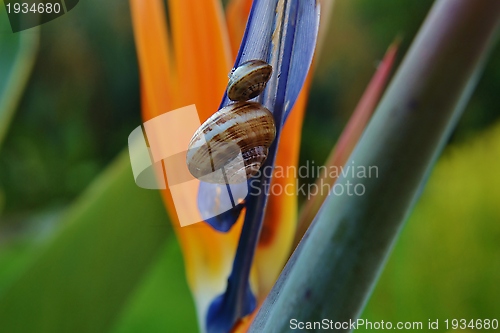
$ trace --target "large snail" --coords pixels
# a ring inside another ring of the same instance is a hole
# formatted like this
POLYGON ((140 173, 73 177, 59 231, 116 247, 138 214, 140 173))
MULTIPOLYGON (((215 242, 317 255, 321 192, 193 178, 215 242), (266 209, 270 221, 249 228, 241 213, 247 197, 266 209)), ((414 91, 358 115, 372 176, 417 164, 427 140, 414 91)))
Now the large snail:
POLYGON ((267 157, 268 150, 276 135, 275 123, 272 113, 260 103, 246 101, 257 96, 263 91, 272 71, 271 66, 260 60, 251 60, 243 64, 233 71, 228 86, 228 97, 238 101, 219 110, 203 123, 194 134, 189 144, 187 154, 187 165, 190 172, 194 177, 206 182, 222 184, 242 183, 257 173, 267 157))

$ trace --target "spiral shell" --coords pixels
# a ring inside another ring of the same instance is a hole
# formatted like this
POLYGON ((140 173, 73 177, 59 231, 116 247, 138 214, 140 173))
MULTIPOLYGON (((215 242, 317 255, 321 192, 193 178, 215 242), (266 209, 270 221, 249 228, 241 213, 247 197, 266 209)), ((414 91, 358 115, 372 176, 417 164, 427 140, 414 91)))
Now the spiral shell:
POLYGON ((204 122, 194 134, 190 142, 187 153, 187 165, 190 172, 193 176, 205 182, 223 184, 229 184, 242 183, 256 174, 266 159, 268 150, 276 135, 276 130, 273 115, 269 110, 259 103, 253 102, 237 102, 221 109, 204 122))
POLYGON ((251 60, 243 63, 231 73, 227 91, 228 98, 234 101, 245 101, 256 97, 263 91, 272 74, 272 66, 261 60, 251 60))

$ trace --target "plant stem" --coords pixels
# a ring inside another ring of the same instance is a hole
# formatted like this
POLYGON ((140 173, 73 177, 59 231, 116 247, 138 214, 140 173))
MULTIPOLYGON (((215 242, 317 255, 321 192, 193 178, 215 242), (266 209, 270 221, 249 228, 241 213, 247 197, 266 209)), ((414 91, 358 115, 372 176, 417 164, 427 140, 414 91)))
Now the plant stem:
MULTIPOLYGON (((360 141, 346 165, 376 168, 377 174, 365 179, 349 173, 336 182, 346 190, 351 184, 351 192, 357 186, 359 192, 364 188, 364 195, 330 195, 262 307, 250 328, 250 332, 289 332, 291 318, 301 321, 321 321, 324 317, 339 323, 357 319, 367 300, 404 222, 408 216, 432 167, 463 110, 475 86, 489 50, 493 43, 500 16, 500 0, 439 0, 435 4, 360 141)), ((338 331, 350 331, 346 328, 338 331)))

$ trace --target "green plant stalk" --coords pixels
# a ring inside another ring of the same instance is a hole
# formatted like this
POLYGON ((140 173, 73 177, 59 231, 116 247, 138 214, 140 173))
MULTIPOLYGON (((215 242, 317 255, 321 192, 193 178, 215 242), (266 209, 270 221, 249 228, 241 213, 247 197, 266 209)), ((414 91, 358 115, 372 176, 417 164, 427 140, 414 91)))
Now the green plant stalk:
MULTIPOLYGON (((278 281, 258 313, 249 332, 289 332, 291 319, 302 321, 320 321, 325 318, 338 322, 357 320, 369 296, 402 226, 418 197, 425 180, 462 112, 475 86, 495 37, 500 18, 500 1, 441 0, 436 2, 390 86, 377 109, 373 118, 346 165, 378 167, 378 177, 356 178, 350 173, 336 182, 346 189, 351 183, 351 191, 358 183, 365 187, 364 195, 329 195, 314 222, 280 276, 278 281)), ((351 331, 347 328, 338 331, 351 331)))
MULTIPOLYGON (((35 28, 27 32, 18 33, 19 42, 19 46, 15 56, 12 60, 12 68, 5 78, 0 77, 0 80, 6 80, 5 89, 0 92, 0 149, 18 105, 21 99, 24 89, 27 84, 35 62, 39 43, 39 28, 35 28)), ((1 73, 0 76, 6 75, 1 73)), ((10 36, 8 38, 15 38, 10 36)))

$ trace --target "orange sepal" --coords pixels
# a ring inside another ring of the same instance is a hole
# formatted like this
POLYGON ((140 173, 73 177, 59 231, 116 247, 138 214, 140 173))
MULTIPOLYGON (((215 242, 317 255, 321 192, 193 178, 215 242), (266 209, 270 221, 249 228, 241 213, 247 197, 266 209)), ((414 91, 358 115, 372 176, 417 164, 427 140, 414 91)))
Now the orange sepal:
POLYGON ((144 120, 148 120, 173 109, 175 104, 173 100, 175 93, 173 87, 174 77, 172 71, 169 43, 164 12, 166 12, 162 1, 156 0, 145 1, 139 0, 130 0, 133 28, 139 64, 141 81, 141 93, 144 104, 148 105, 143 110, 143 116, 144 120))
POLYGON ((233 0, 228 3, 226 10, 226 19, 228 27, 229 36, 233 57, 236 58, 246 26, 248 18, 251 8, 253 0, 233 0))
POLYGON ((168 2, 178 78, 179 91, 181 106, 195 104, 201 117, 201 121, 205 120, 217 110, 227 84, 231 63, 229 40, 221 5, 219 0, 187 1, 170 0, 168 2))

